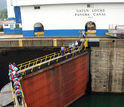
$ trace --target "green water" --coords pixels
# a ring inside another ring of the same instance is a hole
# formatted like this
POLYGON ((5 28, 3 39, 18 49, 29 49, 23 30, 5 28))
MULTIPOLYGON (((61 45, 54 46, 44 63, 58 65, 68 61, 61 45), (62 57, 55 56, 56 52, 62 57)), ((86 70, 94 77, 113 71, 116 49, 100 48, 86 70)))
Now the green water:
POLYGON ((87 94, 79 99, 68 107, 124 107, 124 94, 111 94, 105 93, 103 94, 99 93, 101 94, 95 93, 91 93, 93 94, 87 94))

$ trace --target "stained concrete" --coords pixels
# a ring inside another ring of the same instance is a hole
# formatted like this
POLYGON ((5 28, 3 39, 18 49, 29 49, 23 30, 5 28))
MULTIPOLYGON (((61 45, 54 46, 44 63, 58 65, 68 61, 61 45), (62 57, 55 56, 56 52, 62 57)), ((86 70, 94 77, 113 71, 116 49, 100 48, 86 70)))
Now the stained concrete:
POLYGON ((92 91, 95 92, 108 92, 119 93, 124 92, 124 40, 105 40, 107 41, 103 40, 105 41, 100 41, 100 47, 91 48, 91 65, 90 69, 91 73, 92 85, 92 91))

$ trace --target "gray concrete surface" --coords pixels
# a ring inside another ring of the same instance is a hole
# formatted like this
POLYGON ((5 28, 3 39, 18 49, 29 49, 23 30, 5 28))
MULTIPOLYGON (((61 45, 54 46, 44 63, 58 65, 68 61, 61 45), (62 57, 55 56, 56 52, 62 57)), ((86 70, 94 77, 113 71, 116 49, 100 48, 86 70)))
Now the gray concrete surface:
POLYGON ((24 36, 21 34, 5 34, 2 32, 0 32, 0 39, 7 38, 22 38, 24 36))
POLYGON ((0 92, 0 107, 3 106, 4 106, 12 102, 13 101, 12 97, 11 86, 9 82, 8 84, 3 87, 0 92))
POLYGON ((113 40, 100 41, 100 47, 97 47, 91 48, 91 56, 90 67, 92 83, 92 91, 95 92, 105 92, 120 93, 124 92, 124 40, 118 40, 118 39, 113 41, 113 40))

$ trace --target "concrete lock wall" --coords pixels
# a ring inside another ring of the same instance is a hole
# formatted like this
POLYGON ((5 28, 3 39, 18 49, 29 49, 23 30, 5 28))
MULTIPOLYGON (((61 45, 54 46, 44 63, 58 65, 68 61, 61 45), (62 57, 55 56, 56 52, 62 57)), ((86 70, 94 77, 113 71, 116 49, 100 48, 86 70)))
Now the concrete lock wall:
POLYGON ((85 55, 74 58, 74 59, 57 64, 51 68, 49 68, 45 70, 42 71, 44 72, 39 72, 38 74, 34 75, 29 75, 24 79, 22 81, 22 85, 25 98, 26 102, 28 107, 61 107, 66 106, 74 101, 81 96, 85 94, 85 92, 88 80, 88 73, 89 61, 88 54, 85 54, 85 55))
POLYGON ((122 40, 104 40, 105 41, 100 41, 100 47, 96 48, 92 48, 91 55, 91 66, 90 71, 91 69, 92 86, 92 91, 95 92, 113 92, 117 93, 120 92, 124 92, 124 41, 122 40))

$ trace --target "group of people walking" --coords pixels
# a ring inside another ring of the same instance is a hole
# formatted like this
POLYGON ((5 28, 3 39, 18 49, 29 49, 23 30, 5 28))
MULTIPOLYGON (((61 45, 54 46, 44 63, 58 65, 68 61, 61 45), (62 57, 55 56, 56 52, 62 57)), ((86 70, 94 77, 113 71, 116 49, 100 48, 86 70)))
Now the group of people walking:
MULTIPOLYGON (((71 45, 69 42, 68 48, 70 53, 72 53, 70 52, 76 48, 76 47, 81 45, 82 41, 83 41, 82 38, 85 38, 85 32, 80 30, 79 33, 79 40, 74 42, 75 43, 71 43, 71 45)), ((61 52, 62 56, 66 53, 67 49, 67 46, 63 45, 61 48, 61 52)))
POLYGON ((8 76, 9 74, 9 79, 12 84, 13 88, 15 92, 15 94, 17 97, 17 99, 20 106, 22 103, 22 91, 20 89, 20 80, 19 82, 20 78, 19 80, 20 76, 18 72, 18 68, 17 68, 15 63, 11 64, 13 63, 9 63, 9 72, 8 76))
POLYGON ((62 56, 67 52, 71 53, 71 52, 77 48, 79 46, 80 46, 83 40, 81 39, 78 41, 73 42, 75 43, 69 43, 69 45, 67 46, 63 45, 61 48, 61 52, 62 56), (69 49, 68 51, 66 50, 69 49))

